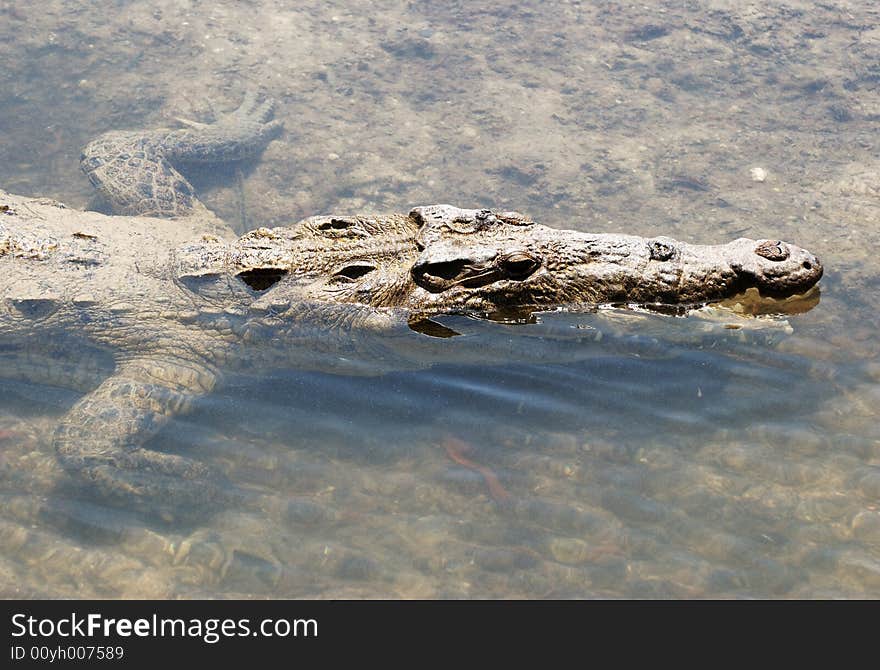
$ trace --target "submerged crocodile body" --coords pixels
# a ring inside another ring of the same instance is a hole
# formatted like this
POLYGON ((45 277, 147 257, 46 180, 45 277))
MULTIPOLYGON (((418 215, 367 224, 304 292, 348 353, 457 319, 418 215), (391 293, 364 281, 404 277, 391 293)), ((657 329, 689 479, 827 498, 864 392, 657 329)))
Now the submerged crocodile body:
POLYGON ((822 276, 822 266, 811 253, 782 241, 741 239, 715 246, 692 245, 663 237, 649 239, 628 235, 590 234, 544 227, 517 213, 462 209, 447 205, 419 206, 406 215, 312 217, 289 227, 255 230, 240 237, 196 202, 190 186, 171 164, 184 159, 225 160, 255 153, 274 135, 279 125, 267 122, 269 107, 248 99, 240 110, 218 124, 185 131, 109 134, 88 145, 82 167, 115 210, 126 214, 174 214, 177 219, 116 216, 68 210, 57 204, 0 194, 0 362, 5 376, 83 386, 88 391, 60 420, 53 441, 62 464, 98 495, 164 515, 223 495, 223 486, 205 466, 186 458, 154 451, 143 445, 173 417, 188 410, 195 399, 213 391, 225 369, 285 366, 358 373, 357 360, 369 355, 422 365, 455 357, 448 340, 430 336, 455 334, 430 320, 433 315, 461 312, 486 314, 515 309, 540 310, 562 305, 639 304, 699 305, 754 288, 771 295, 801 294, 822 276), (49 356, 66 362, 55 366, 30 365, 49 356))

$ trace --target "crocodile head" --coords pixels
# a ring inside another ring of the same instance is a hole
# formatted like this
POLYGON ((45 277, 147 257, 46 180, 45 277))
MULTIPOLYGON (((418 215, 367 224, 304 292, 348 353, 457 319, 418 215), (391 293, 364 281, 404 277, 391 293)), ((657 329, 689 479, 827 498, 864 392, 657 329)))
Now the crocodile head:
POLYGON ((460 311, 495 313, 569 305, 697 305, 727 298, 753 287, 766 296, 780 297, 805 292, 818 282, 823 270, 815 255, 782 241, 740 239, 721 245, 692 245, 664 237, 648 238, 615 234, 590 234, 544 227, 515 212, 494 213, 488 210, 466 210, 444 205, 415 208, 408 216, 346 217, 313 217, 293 227, 253 230, 229 247, 218 241, 206 242, 179 256, 179 277, 200 282, 202 297, 228 303, 236 295, 251 313, 270 312, 275 319, 291 305, 291 319, 303 303, 330 305, 355 304, 378 308, 401 308, 418 317, 460 311))
POLYGON ((722 245, 694 245, 663 237, 645 238, 628 235, 589 234, 540 226, 515 213, 493 213, 488 210, 464 210, 444 205, 416 208, 411 214, 420 224, 418 242, 421 252, 410 270, 418 290, 413 293, 414 304, 429 312, 452 308, 491 311, 520 306, 547 306, 569 304, 649 304, 694 305, 727 298, 754 287, 763 295, 778 297, 804 293, 822 277, 822 265, 814 255, 792 244, 776 240, 752 240, 744 238, 722 245))
POLYGON ((410 214, 419 221, 418 245, 421 251, 410 272, 416 287, 412 295, 413 307, 436 312, 451 308, 491 311, 520 306, 537 307, 570 304, 657 304, 692 305, 727 298, 754 286, 762 295, 780 297, 805 292, 818 282, 824 270, 815 255, 783 241, 739 239, 723 245, 692 245, 664 237, 650 238, 613 234, 591 234, 549 228, 535 224, 517 213, 493 213, 487 210, 463 210, 443 205, 418 208, 410 214))

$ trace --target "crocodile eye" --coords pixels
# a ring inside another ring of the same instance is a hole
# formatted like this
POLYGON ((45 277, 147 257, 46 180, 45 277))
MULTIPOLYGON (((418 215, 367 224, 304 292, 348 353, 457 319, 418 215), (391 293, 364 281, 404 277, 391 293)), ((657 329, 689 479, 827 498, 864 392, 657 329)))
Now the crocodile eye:
POLYGON ((540 266, 540 262, 531 255, 524 252, 515 252, 498 259, 498 265, 509 278, 517 280, 526 278, 535 272, 540 266))
POLYGON ((241 280, 251 288, 256 291, 264 291, 269 289, 281 280, 289 272, 285 269, 277 268, 253 268, 237 274, 237 278, 241 280))
POLYGON ((348 239, 365 238, 371 235, 368 228, 365 228, 363 222, 356 217, 331 217, 318 221, 316 227, 322 236, 334 239, 348 239))
POLYGON ((344 230, 349 228, 356 224, 356 219, 339 217, 340 218, 330 218, 329 220, 322 223, 318 226, 318 230, 344 230))
POLYGON ((661 262, 670 260, 675 256, 676 250, 675 246, 664 240, 653 240, 649 242, 649 256, 651 260, 661 261, 661 262))
POLYGON ((769 260, 777 262, 785 260, 789 257, 790 253, 787 245, 781 241, 768 240, 760 243, 754 250, 756 254, 769 260))

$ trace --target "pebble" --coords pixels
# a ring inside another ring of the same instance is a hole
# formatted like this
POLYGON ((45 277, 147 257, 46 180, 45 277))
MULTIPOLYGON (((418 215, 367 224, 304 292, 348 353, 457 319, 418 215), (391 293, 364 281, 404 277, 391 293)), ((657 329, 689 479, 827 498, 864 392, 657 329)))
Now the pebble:
POLYGON ((523 499, 517 501, 510 509, 511 513, 517 518, 536 523, 544 527, 564 532, 577 533, 594 533, 608 526, 609 520, 601 515, 588 511, 581 510, 573 506, 569 505, 536 499, 523 499))
POLYGON ((758 182, 762 182, 766 181, 768 175, 767 171, 763 168, 759 167, 754 167, 750 169, 750 175, 753 181, 758 182))
POLYGON ((307 500, 291 500, 286 507, 285 512, 285 520, 289 523, 294 523, 308 525, 315 525, 335 521, 337 515, 333 509, 317 503, 307 500))
POLYGON ((840 579, 854 582, 862 588, 873 592, 880 587, 880 561, 870 555, 860 551, 845 551, 840 554, 836 567, 840 579))
POLYGON ((589 561, 594 552, 585 541, 575 538, 559 537, 555 537, 548 541, 548 549, 555 560, 561 563, 568 564, 580 564, 589 561))
POLYGON ((338 564, 335 572, 336 576, 342 579, 355 580, 369 580, 378 578, 380 574, 380 569, 377 563, 368 557, 359 555, 345 555, 338 564))
POLYGON ((665 510, 661 506, 650 500, 634 494, 629 494, 611 491, 602 496, 602 505, 621 519, 637 523, 657 523, 665 517, 665 510))
POLYGON ((242 551, 234 550, 227 565, 223 571, 221 583, 228 585, 234 585, 239 589, 249 592, 253 591, 261 593, 273 588, 279 581, 282 571, 281 567, 261 557, 242 551))
POLYGON ((800 570, 793 570, 773 559, 759 557, 753 560, 751 565, 743 571, 749 587, 759 593, 777 596, 784 595, 805 579, 800 570))
POLYGON ((829 523, 839 521, 851 513, 852 501, 851 496, 833 493, 829 495, 817 495, 803 496, 801 501, 794 510, 795 517, 802 520, 812 522, 829 523))
POLYGON ((494 572, 508 573, 514 570, 528 569, 536 567, 537 559, 528 553, 521 550, 498 547, 499 548, 480 548, 474 554, 474 562, 482 569, 494 572))
POLYGON ((790 423, 780 422, 769 422, 761 424, 757 424, 746 429, 748 435, 761 441, 775 450, 781 448, 800 454, 815 455, 827 451, 830 447, 829 440, 826 432, 812 429, 808 427, 790 423))
POLYGON ((869 467, 865 469, 863 474, 859 477, 858 486, 860 493, 865 497, 874 500, 880 500, 880 467, 869 467))
POLYGON ((729 594, 744 590, 748 584, 745 574, 741 571, 726 569, 718 569, 709 574, 706 585, 707 589, 710 593, 725 593, 729 594))
POLYGON ((866 510, 856 514, 851 523, 854 536, 859 540, 873 544, 880 543, 880 512, 866 510))

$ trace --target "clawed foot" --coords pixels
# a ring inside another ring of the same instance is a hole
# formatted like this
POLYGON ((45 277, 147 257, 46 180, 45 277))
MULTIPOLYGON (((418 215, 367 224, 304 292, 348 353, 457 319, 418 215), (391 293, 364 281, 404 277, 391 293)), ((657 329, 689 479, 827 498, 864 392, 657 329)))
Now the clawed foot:
POLYGON ((230 112, 218 114, 217 120, 212 123, 201 122, 181 117, 174 117, 178 122, 189 127, 197 129, 204 129, 211 126, 243 123, 262 124, 267 125, 269 129, 281 129, 284 123, 279 120, 269 122, 273 115, 275 104, 274 99, 268 98, 262 102, 258 102, 256 93, 248 88, 239 107, 230 112))
MULTIPOLYGON (((268 98, 261 103, 258 103, 256 93, 249 89, 245 94, 242 102, 238 108, 230 114, 243 118, 251 119, 252 122, 267 123, 272 117, 275 104, 271 98, 268 98)), ((275 121, 271 124, 277 124, 280 129, 281 121, 275 121)))
POLYGON ((248 90, 238 108, 231 112, 220 115, 215 123, 209 125, 230 129, 236 129, 237 134, 246 133, 252 137, 252 142, 260 142, 264 145, 279 134, 283 128, 283 122, 279 120, 272 120, 275 104, 274 99, 268 98, 259 103, 256 94, 253 90, 248 90))
POLYGON ((162 137, 162 150, 169 159, 187 162, 219 162, 239 160, 253 157, 260 153, 266 145, 280 133, 284 124, 278 120, 271 120, 275 102, 269 98, 259 103, 254 91, 248 91, 239 107, 233 111, 219 115, 214 123, 203 123, 177 119, 189 127, 172 132, 162 137))

